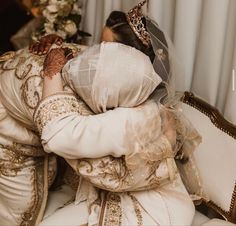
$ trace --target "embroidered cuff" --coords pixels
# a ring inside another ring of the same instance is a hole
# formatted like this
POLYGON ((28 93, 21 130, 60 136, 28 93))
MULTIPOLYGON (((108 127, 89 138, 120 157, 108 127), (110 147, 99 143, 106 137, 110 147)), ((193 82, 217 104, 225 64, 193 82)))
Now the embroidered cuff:
POLYGON ((55 119, 64 115, 70 115, 71 113, 75 113, 79 111, 79 104, 76 98, 72 95, 68 93, 58 93, 49 97, 48 97, 41 101, 34 114, 34 121, 40 133, 41 134, 44 127, 50 122, 55 119))

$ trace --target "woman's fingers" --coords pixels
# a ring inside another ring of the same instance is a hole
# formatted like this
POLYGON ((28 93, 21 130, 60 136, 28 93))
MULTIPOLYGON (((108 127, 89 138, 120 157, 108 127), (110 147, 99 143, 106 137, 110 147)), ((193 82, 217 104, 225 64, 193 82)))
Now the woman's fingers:
POLYGON ((63 40, 61 37, 57 37, 56 41, 55 42, 56 44, 60 46, 62 44, 63 40))
POLYGON ((74 57, 73 52, 70 48, 63 48, 65 55, 66 59, 69 60, 73 58, 74 57))
POLYGON ((37 42, 35 42, 29 46, 29 51, 37 55, 42 55, 47 54, 51 47, 54 43, 59 46, 62 44, 63 40, 62 38, 54 34, 50 34, 52 35, 47 35, 43 37, 37 42))
POLYGON ((38 47, 39 42, 32 42, 34 43, 30 44, 29 48, 29 52, 33 53, 35 48, 36 48, 37 45, 38 47))
POLYGON ((39 44, 37 53, 40 55, 46 54, 50 48, 51 47, 50 43, 46 42, 43 42, 39 44))

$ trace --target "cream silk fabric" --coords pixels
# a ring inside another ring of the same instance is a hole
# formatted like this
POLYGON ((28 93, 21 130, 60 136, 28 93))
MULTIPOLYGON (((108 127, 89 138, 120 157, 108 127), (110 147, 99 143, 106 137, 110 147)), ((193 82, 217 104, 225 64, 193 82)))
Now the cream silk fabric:
POLYGON ((47 196, 47 190, 43 190, 49 186, 50 186, 55 176, 56 168, 55 169, 56 164, 54 156, 47 156, 44 152, 37 135, 24 127, 7 114, 6 110, 0 102, 0 206, 1 210, 0 215, 1 220, 0 225, 34 225, 40 222, 41 220, 46 203, 45 197, 47 196))
MULTIPOLYGON (((82 225, 88 223, 88 225, 97 225, 100 219, 102 225, 139 225, 153 225, 190 225, 194 212, 193 204, 176 171, 174 173, 174 179, 170 183, 170 172, 168 167, 168 163, 176 170, 174 161, 170 162, 165 160, 161 163, 156 162, 155 164, 150 163, 143 167, 131 171, 127 171, 127 167, 124 161, 120 157, 119 161, 110 156, 97 159, 67 160, 70 164, 85 180, 82 179, 77 194, 75 206, 71 204, 63 209, 59 210, 53 215, 44 220, 40 225, 48 225, 52 224, 61 225, 65 225, 69 222, 63 220, 64 216, 77 211, 81 213, 81 216, 71 216, 69 225, 82 225), (145 189, 144 184, 148 182, 149 186, 154 186, 159 187, 154 189, 147 187, 148 191, 124 192, 142 188, 141 190, 145 189), (93 184, 110 192, 97 189, 91 185, 93 184), (176 212, 179 208, 180 212, 176 212)), ((43 137, 45 144, 45 148, 50 152, 50 148, 54 151, 58 150, 69 149, 69 155, 79 156, 79 151, 82 144, 80 142, 80 119, 82 116, 77 113, 72 114, 68 113, 55 118, 46 125, 43 130, 43 137), (46 140, 45 132, 50 131, 50 139, 46 140)), ((99 148, 103 145, 106 150, 107 139, 99 139, 99 143, 93 143, 88 145, 94 150, 88 150, 88 154, 95 158, 100 156, 100 149, 97 152, 97 147, 99 148)), ((45 105, 48 101, 52 103, 53 98, 58 98, 60 95, 43 100, 45 105)), ((104 133, 109 141, 109 133, 99 130, 104 136, 104 133)), ((68 96, 61 95, 60 99, 56 99, 57 103, 68 96)), ((115 110, 118 117, 122 111, 115 110)), ((115 153, 117 157, 123 153, 115 153)), ((132 118, 138 115, 133 113, 132 118)), ((91 130, 85 130, 88 134, 91 130)), ((66 157, 66 151, 62 154, 66 157)), ((124 135, 120 138, 124 139, 124 135)), ((66 103, 70 102, 67 99, 66 103)), ((95 129, 96 132, 97 123, 95 129)))
MULTIPOLYGON (((164 119, 161 115, 162 108, 152 101, 148 101, 144 104, 135 108, 118 108, 107 112, 109 108, 117 107, 125 99, 123 107, 128 100, 135 106, 139 99, 131 95, 127 98, 121 92, 127 92, 123 81, 116 83, 115 90, 119 90, 119 95, 114 94, 114 100, 109 94, 109 90, 105 84, 111 84, 113 77, 109 77, 113 65, 107 64, 103 61, 103 67, 96 63, 99 57, 106 59, 115 48, 118 56, 121 45, 121 53, 130 59, 127 55, 134 59, 135 54, 123 51, 123 48, 131 49, 119 44, 103 43, 99 50, 101 54, 91 51, 91 58, 86 56, 87 52, 70 64, 65 67, 63 72, 74 89, 84 93, 80 94, 88 105, 97 112, 106 111, 106 115, 102 114, 93 116, 93 125, 89 124, 88 118, 82 113, 89 114, 88 110, 83 110, 82 105, 77 105, 75 98, 60 94, 47 98, 41 102, 35 114, 35 122, 41 131, 45 151, 58 153, 64 157, 74 159, 74 160, 67 160, 70 164, 85 180, 81 181, 77 194, 75 208, 71 205, 56 213, 41 223, 41 225, 56 224, 67 224, 61 218, 64 214, 66 215, 74 209, 80 212, 82 216, 77 218, 72 217, 70 224, 80 225, 84 224, 95 225, 190 225, 194 214, 193 204, 177 172, 174 159, 174 153, 169 153, 172 147, 163 134, 162 129, 164 119), (122 157, 136 151, 137 155, 132 160, 140 158, 144 151, 147 144, 157 144, 156 149, 151 149, 152 153, 148 153, 149 157, 160 151, 159 159, 142 162, 142 167, 129 167, 122 157), (96 97, 97 93, 101 93, 101 98, 98 102, 90 101, 96 97), (84 75, 85 80, 79 80, 81 70, 84 75), (103 73, 97 72, 97 64, 101 70, 104 66, 103 73), (84 65, 90 65, 90 68, 86 67, 78 68, 79 64, 84 65), (114 161, 114 157, 120 157, 120 162, 114 161), (107 191, 100 190, 92 186, 92 184, 107 191), (96 92, 93 92, 93 84, 94 80, 96 92), (114 140, 120 145, 114 146, 114 140), (82 62, 89 59, 90 63, 82 62), (99 133, 99 137, 94 136, 94 134, 99 133), (81 160, 76 160, 79 158, 88 158, 81 160), (181 212, 176 211, 181 208, 181 212), (144 186, 148 182, 148 186, 144 186)), ((126 62, 121 58, 117 58, 116 62, 119 67, 115 66, 117 77, 120 73, 121 79, 134 80, 128 88, 134 93, 132 89, 141 89, 144 80, 132 75, 139 70, 138 59, 135 67, 129 67, 129 73, 123 77, 123 66, 126 62)), ((145 92, 140 92, 143 96, 142 100, 147 99, 153 90, 153 88, 145 92)), ((152 67, 147 64, 140 64, 141 71, 143 66, 150 67, 149 73, 155 78, 152 67)), ((148 73, 139 74, 145 77, 148 73)), ((153 80, 152 84, 157 85, 153 80)))
MULTIPOLYGON (((142 128, 150 125, 150 119, 159 114, 159 107, 152 101, 134 109, 120 108, 99 115, 91 116, 83 116, 82 111, 88 113, 88 108, 84 108, 84 103, 70 95, 66 94, 61 94, 47 99, 40 104, 38 111, 43 113, 42 109, 49 110, 46 115, 46 120, 41 120, 41 124, 44 128, 42 135, 43 143, 45 148, 48 152, 52 151, 65 157, 70 159, 102 157, 111 154, 117 158, 128 152, 125 143, 129 140, 125 132, 128 125, 134 128, 138 125, 142 128), (148 114, 149 121, 144 120, 148 114), (61 111, 58 112, 58 104, 61 111), (45 108, 39 109, 45 105, 45 108), (50 104, 46 103, 51 100, 50 104)), ((138 197, 132 194, 124 193, 124 199, 112 193, 106 194, 101 192, 102 201, 107 199, 105 209, 99 205, 99 192, 89 183, 82 181, 77 197, 77 202, 79 207, 84 206, 82 209, 86 217, 86 211, 90 214, 84 223, 89 223, 91 225, 98 223, 100 210, 101 209, 105 210, 104 214, 103 225, 111 225, 110 220, 116 219, 117 223, 128 224, 139 221, 145 224, 157 224, 163 222, 168 225, 170 221, 169 214, 174 219, 170 222, 181 222, 188 224, 191 220, 194 212, 192 203, 181 181, 175 171, 176 170, 174 161, 162 162, 157 174, 155 169, 148 181, 145 180, 153 167, 152 163, 144 174, 143 179, 147 184, 153 179, 155 186, 159 187, 160 180, 159 175, 166 179, 168 183, 163 187, 168 198, 159 205, 159 200, 163 198, 159 190, 154 189, 149 192, 139 192, 135 193, 138 197), (126 216, 121 214, 125 207, 133 209, 131 213, 126 216), (158 208, 166 214, 157 215, 152 212, 158 208), (168 170, 171 166, 173 173, 172 183, 169 182, 170 175, 168 170), (176 214, 174 210, 177 206, 181 208, 181 213, 176 214), (118 214, 112 216, 114 207, 118 207, 118 214), (151 200, 156 202, 154 206, 148 204, 151 200), (167 204, 171 211, 164 208, 167 204), (185 212, 185 218, 180 214, 185 212), (149 200, 149 194, 153 194, 151 198, 149 200), (120 205, 121 199, 125 201, 120 205), (87 200, 87 205, 82 201, 87 200)), ((32 56, 26 49, 17 52, 15 57, 6 62, 1 65, 1 82, 0 97, 7 114, 25 127, 23 127, 30 135, 35 128, 32 121, 32 117, 36 106, 41 98, 42 82, 42 78, 40 72, 42 68, 43 57, 32 56)), ((98 186, 105 188, 104 183, 111 187, 108 190, 118 191, 127 190, 131 190, 142 171, 129 172, 124 162, 119 159, 104 157, 105 159, 89 160, 89 165, 95 168, 95 174, 100 175, 99 179, 90 175, 86 169, 87 165, 76 160, 76 165, 75 169, 89 181, 90 180, 98 186), (117 168, 112 168, 104 173, 102 165, 105 161, 109 166, 111 162, 115 162, 116 166, 121 168, 120 172, 124 177, 117 175, 117 168), (104 176, 110 173, 111 178, 115 176, 114 184, 109 182, 104 176), (122 182, 130 178, 132 183, 128 184, 122 182), (122 185, 117 187, 117 183, 122 185)), ((17 218, 11 218, 14 222, 9 223, 17 225, 21 223, 22 214, 28 211, 24 210, 32 207, 28 205, 30 196, 27 192, 27 199, 23 199, 19 204, 25 203, 24 208, 15 204, 11 204, 12 207, 21 208, 21 213, 17 213, 17 218)), ((39 205, 40 210, 37 220, 29 223, 32 225, 37 224, 42 215, 46 200, 48 185, 44 182, 41 193, 43 205, 39 205)), ((9 216, 14 216, 14 210, 9 212, 8 205, 3 205, 8 209, 3 211, 2 219, 8 224, 9 216)), ((44 168, 45 174, 40 177, 40 182, 46 181, 46 174, 51 174, 46 164, 44 168)), ((36 219, 27 213, 23 220, 36 219)), ((35 145, 29 140, 25 138, 22 142, 31 145, 35 145)), ((30 183, 25 183, 29 186, 28 189, 32 195, 32 188, 30 183)), ((16 134, 22 134, 19 132, 10 137, 11 141, 15 139, 16 134)), ((150 93, 145 93, 143 100, 147 99, 150 93)), ((15 179, 13 187, 18 187, 17 182, 15 179)), ((43 160, 47 162, 48 157, 46 154, 43 160)), ((169 146, 168 140, 164 139, 167 146, 169 146)), ((7 200, 6 192, 2 197, 7 200)), ((4 181, 4 186, 8 186, 8 182, 4 181)), ((65 85, 65 90, 71 89, 65 85)), ((25 156, 20 152, 20 157, 25 156)), ((136 187, 141 187, 138 183, 136 187)), ((83 218, 78 218, 79 222, 83 218)), ((5 165, 3 169, 8 168, 5 165)), ((151 130, 155 129, 155 125, 151 130)))
MULTIPOLYGON (((3 103, 1 117, 1 136, 3 136, 1 143, 1 183, 2 187, 1 200, 2 207, 1 218, 1 223, 12 225, 17 225, 26 223, 32 225, 37 224, 42 217, 44 208, 46 203, 48 184, 44 181, 49 177, 51 184, 56 168, 54 160, 51 160, 52 164, 48 168, 48 156, 42 151, 37 134, 35 132, 35 127, 32 120, 34 110, 41 98, 42 92, 42 78, 41 73, 44 57, 35 56, 28 53, 27 48, 19 51, 7 61, 2 63, 0 72, 1 74, 0 90, 1 100, 3 103), (20 197, 13 192, 18 189, 22 191, 20 197), (13 171, 17 171, 16 175, 12 176, 11 170, 9 168, 10 164, 13 171), (9 196, 7 189, 12 188, 11 196, 9 196), (26 212, 33 208, 37 209, 34 212, 26 212), (16 200, 9 204, 9 200, 16 200), (39 201, 34 197, 40 197, 39 201), (22 148, 21 145, 28 145, 22 148), (6 173, 5 171, 11 171, 6 173)), ((112 146, 118 146, 119 140, 113 140, 112 146)), ((94 120, 90 117, 90 125, 94 125, 94 120)), ((108 118, 108 124, 104 118, 104 127, 110 123, 108 118)), ((69 45, 76 52, 77 46, 69 45)), ((124 122, 125 124, 126 120, 124 114, 121 117, 124 122)), ((65 85, 65 91, 71 89, 65 85)), ((80 101, 82 108, 84 104, 80 101)), ((118 129, 118 133, 123 131, 118 129)), ((117 162, 114 158, 113 162, 117 162)))
POLYGON ((70 61, 63 69, 63 75, 66 81, 71 81, 76 92, 95 113, 100 113, 116 107, 134 107, 144 102, 161 82, 162 80, 154 70, 149 57, 134 48, 117 43, 105 43, 91 47, 78 57, 70 61))
POLYGON ((38 69, 44 60, 37 57, 34 61, 32 55, 29 55, 27 50, 22 50, 17 53, 16 57, 0 64, 0 93, 5 95, 0 96, 0 209, 0 225, 37 225, 42 219, 46 202, 48 188, 51 184, 55 176, 56 170, 56 162, 54 156, 48 155, 44 152, 37 134, 29 128, 33 128, 32 114, 34 106, 37 102, 38 96, 34 85, 37 85, 40 80, 40 74, 38 69))

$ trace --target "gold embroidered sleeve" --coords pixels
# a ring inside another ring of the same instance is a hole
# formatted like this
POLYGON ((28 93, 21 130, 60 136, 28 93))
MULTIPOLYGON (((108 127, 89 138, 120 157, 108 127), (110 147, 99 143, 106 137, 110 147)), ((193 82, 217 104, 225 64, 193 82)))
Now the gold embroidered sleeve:
POLYGON ((124 157, 117 158, 110 156, 105 157, 96 159, 66 160, 69 164, 75 171, 79 175, 83 178, 88 181, 95 186, 104 190, 115 192, 140 191, 157 188, 162 185, 170 182, 175 179, 176 174, 176 170, 175 163, 169 159, 165 159, 161 161, 153 162, 149 162, 139 167, 134 170, 130 170, 127 166, 124 157), (170 172, 169 168, 172 167, 175 172, 174 178, 171 178, 170 172))
POLYGON ((60 93, 58 93, 49 97, 48 97, 41 101, 35 112, 34 117, 34 121, 40 133, 41 134, 44 127, 50 122, 54 120, 59 117, 66 116, 80 112, 79 111, 79 104, 76 98, 71 94, 64 92, 60 93))

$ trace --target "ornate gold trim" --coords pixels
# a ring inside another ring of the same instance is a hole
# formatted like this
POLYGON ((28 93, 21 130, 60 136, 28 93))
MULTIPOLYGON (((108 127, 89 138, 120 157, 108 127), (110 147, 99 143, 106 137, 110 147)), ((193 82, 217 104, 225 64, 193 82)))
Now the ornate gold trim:
POLYGON ((234 190, 232 196, 231 202, 230 209, 231 214, 232 222, 236 223, 236 181, 235 184, 234 190))
MULTIPOLYGON (((192 107, 198 110, 207 116, 208 116, 212 123, 219 129, 235 139, 236 139, 236 125, 233 124, 224 118, 222 114, 214 107, 209 104, 203 100, 195 96, 193 93, 189 92, 185 92, 182 98, 182 102, 187 104, 192 107)), ((203 200, 203 203, 208 207, 212 209, 221 215, 222 217, 231 222, 236 223, 236 182, 235 180, 235 185, 231 200, 230 209, 227 211, 223 209, 216 204, 212 201, 208 201, 203 200)))
POLYGON ((122 222, 122 212, 121 203, 121 199, 119 195, 114 193, 108 193, 106 203, 105 213, 104 220, 104 226, 121 226, 122 222))
POLYGON ((99 219, 99 223, 98 226, 102 226, 103 224, 105 212, 106 205, 108 192, 104 190, 102 196, 103 194, 101 208, 99 219))
POLYGON ((10 51, 8 52, 7 52, 1 55, 0 58, 0 62, 4 62, 8 60, 13 58, 16 54, 16 52, 14 51, 10 51))
POLYGON ((134 196, 129 193, 128 194, 131 199, 132 200, 135 213, 137 220, 137 226, 143 226, 143 222, 142 213, 140 207, 140 205, 138 201, 135 196, 134 196))
POLYGON ((45 175, 45 171, 48 167, 48 157, 46 156, 44 157, 40 157, 40 158, 33 169, 33 173, 32 182, 34 192, 32 200, 31 205, 28 210, 24 213, 22 215, 22 221, 20 225, 23 226, 27 225, 31 226, 36 225, 40 222, 42 218, 42 214, 39 214, 45 209, 45 205, 44 204, 47 197, 47 184, 45 184, 45 178, 47 181, 47 175, 45 175))

